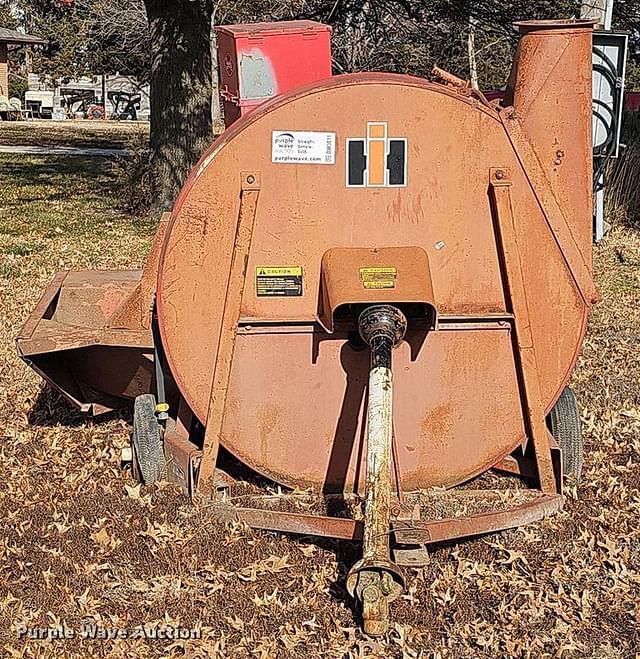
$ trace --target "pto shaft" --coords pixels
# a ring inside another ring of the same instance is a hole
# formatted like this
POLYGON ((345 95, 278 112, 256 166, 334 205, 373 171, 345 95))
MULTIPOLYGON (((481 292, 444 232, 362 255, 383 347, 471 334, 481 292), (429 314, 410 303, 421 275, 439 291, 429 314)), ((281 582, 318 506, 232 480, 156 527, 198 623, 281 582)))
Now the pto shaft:
POLYGON ((402 576, 397 566, 391 562, 389 545, 393 426, 392 350, 401 342, 406 330, 406 318, 398 308, 388 305, 374 305, 364 310, 359 317, 358 324, 361 337, 370 347, 370 361, 367 428, 367 468, 364 516, 363 558, 352 568, 347 579, 347 588, 362 604, 364 631, 371 636, 380 636, 387 632, 389 603, 398 597, 404 589, 402 576))

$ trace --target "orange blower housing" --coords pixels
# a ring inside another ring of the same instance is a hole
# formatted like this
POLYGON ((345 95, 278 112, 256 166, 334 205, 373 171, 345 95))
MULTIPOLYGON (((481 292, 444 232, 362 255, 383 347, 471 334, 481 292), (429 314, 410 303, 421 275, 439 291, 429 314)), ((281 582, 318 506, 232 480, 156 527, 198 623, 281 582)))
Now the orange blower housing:
MULTIPOLYGON (((338 76, 297 88, 267 102, 233 124, 212 145, 192 171, 169 215, 164 217, 144 271, 58 273, 17 339, 21 356, 73 403, 88 413, 101 413, 156 389, 153 354, 161 356, 170 418, 163 436, 170 476, 190 492, 210 495, 226 480, 217 461, 220 446, 254 472, 283 486, 356 497, 366 490, 366 392, 369 364, 355 325, 359 311, 376 302, 397 305, 409 321, 406 336, 394 353, 394 465, 398 494, 460 485, 494 467, 537 478, 542 494, 531 503, 500 514, 407 522, 400 512, 391 520, 396 542, 417 545, 532 521, 560 508, 562 500, 558 453, 544 420, 570 379, 584 337, 589 307, 597 301, 591 267, 591 21, 520 22, 520 39, 504 105, 491 104, 466 84, 441 72, 434 82, 403 75, 368 73, 338 76)), ((362 535, 362 519, 244 508, 230 513, 260 527, 346 538, 362 535)))

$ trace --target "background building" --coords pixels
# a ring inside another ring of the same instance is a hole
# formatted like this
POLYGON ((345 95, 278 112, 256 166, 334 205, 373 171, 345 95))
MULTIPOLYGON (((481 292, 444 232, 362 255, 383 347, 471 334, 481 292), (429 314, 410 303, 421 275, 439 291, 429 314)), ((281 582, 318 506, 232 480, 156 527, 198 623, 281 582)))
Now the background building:
POLYGON ((46 40, 30 35, 21 33, 17 31, 0 27, 0 96, 9 96, 9 81, 8 58, 8 52, 10 47, 20 45, 43 46, 47 44, 46 40))
POLYGON ((109 97, 109 92, 124 92, 140 94, 140 106, 137 112, 137 118, 141 120, 148 120, 150 115, 149 96, 149 84, 140 85, 137 79, 117 74, 104 76, 104 91, 103 89, 103 76, 85 77, 69 80, 68 82, 55 84, 43 76, 35 74, 28 74, 28 91, 54 91, 54 107, 64 107, 66 99, 78 92, 92 92, 96 98, 95 103, 103 105, 103 90, 106 95, 105 107, 106 117, 110 117, 114 110, 114 105, 109 97))

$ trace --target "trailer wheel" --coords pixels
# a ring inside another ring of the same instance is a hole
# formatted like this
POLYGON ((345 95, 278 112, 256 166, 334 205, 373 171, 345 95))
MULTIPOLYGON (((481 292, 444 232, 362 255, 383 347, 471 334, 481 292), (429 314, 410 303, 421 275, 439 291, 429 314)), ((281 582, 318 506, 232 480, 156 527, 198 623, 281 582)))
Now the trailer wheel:
POLYGON ((145 484, 151 484, 164 478, 166 471, 166 464, 163 445, 162 428, 155 415, 156 400, 152 394, 143 394, 135 398, 134 407, 132 441, 133 465, 133 473, 145 484))
POLYGON ((563 472, 578 481, 580 480, 583 464, 583 438, 579 413, 575 395, 571 388, 566 387, 549 414, 547 419, 549 429, 556 440, 562 451, 563 472))

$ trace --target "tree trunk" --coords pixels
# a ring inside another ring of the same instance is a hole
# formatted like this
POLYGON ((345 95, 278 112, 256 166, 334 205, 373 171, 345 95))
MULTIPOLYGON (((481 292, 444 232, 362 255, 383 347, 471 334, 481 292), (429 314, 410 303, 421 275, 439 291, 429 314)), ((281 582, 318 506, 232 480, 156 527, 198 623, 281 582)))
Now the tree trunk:
POLYGON ((188 173, 212 139, 211 99, 212 95, 212 69, 210 43, 211 0, 144 0, 150 29, 152 56, 150 88, 151 122, 150 142, 157 199, 161 209, 170 209, 188 173))
POLYGON ((475 41, 476 27, 477 21, 470 15, 468 22, 468 38, 467 42, 470 77, 471 85, 473 89, 479 89, 478 85, 477 62, 476 58, 475 41))
POLYGON ((213 127, 214 133, 218 134, 224 130, 224 122, 223 120, 219 86, 219 66, 217 54, 217 36, 215 30, 215 11, 211 19, 211 49, 212 71, 212 90, 211 107, 213 127))

